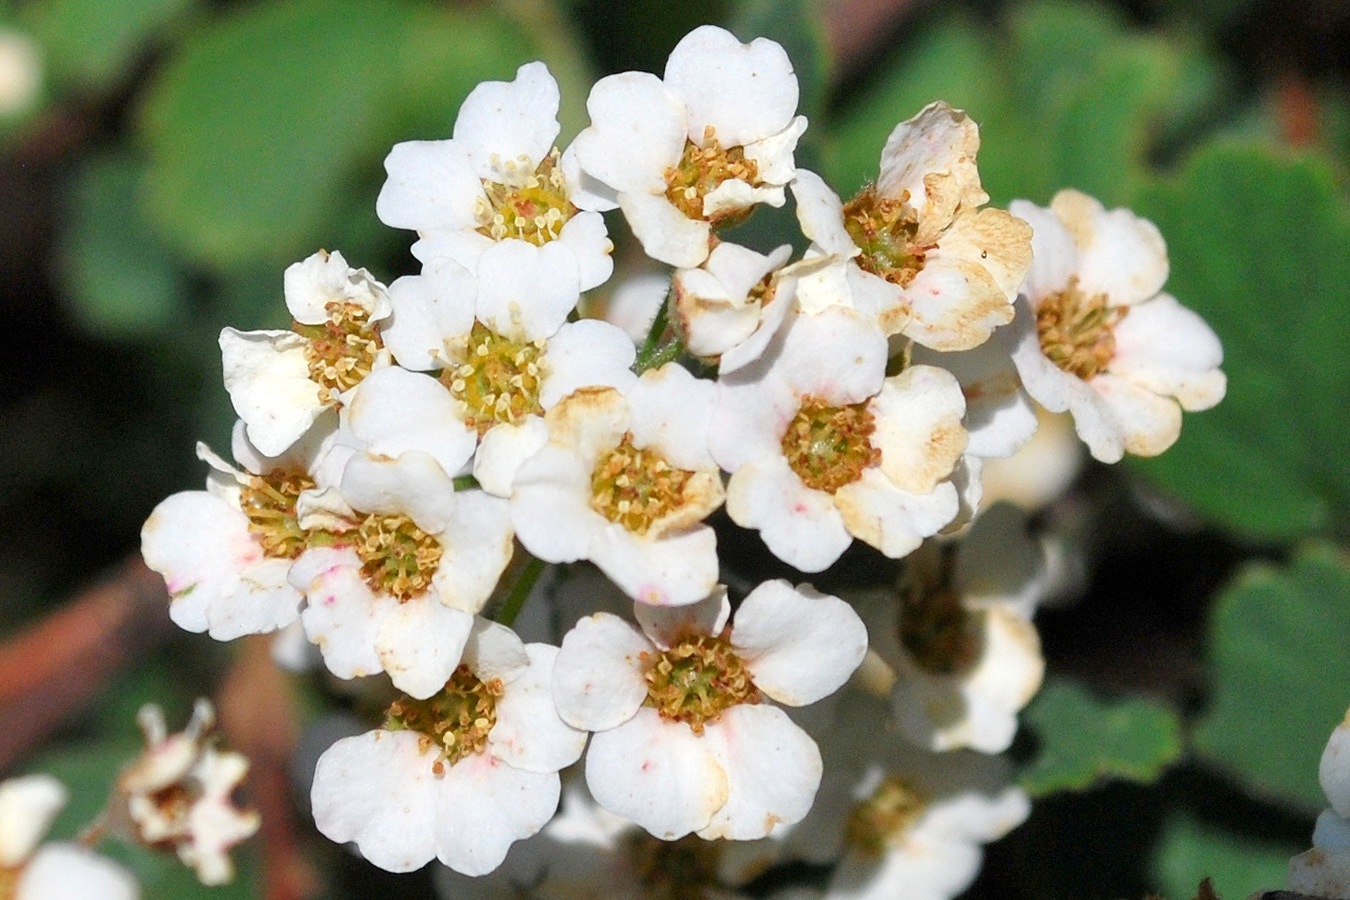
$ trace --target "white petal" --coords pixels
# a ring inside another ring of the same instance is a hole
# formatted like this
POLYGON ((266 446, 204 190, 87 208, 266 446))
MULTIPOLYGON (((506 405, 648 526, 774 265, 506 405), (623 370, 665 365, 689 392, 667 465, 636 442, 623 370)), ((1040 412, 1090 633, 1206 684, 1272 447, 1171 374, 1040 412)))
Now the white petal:
POLYGON ((479 292, 476 308, 476 317, 497 334, 520 340, 534 341, 551 337, 563 324, 579 299, 580 291, 576 260, 570 249, 555 241, 540 247, 523 240, 505 240, 484 251, 479 259, 477 271, 479 292))
POLYGON ((791 187, 796 203, 796 214, 803 234, 827 254, 848 258, 856 256, 860 251, 844 227, 843 206, 839 197, 816 173, 799 168, 791 187))
POLYGON ((516 769, 487 753, 469 755, 456 763, 435 786, 434 794, 437 811, 435 831, 436 856, 441 862, 466 875, 484 875, 500 865, 512 843, 537 833, 554 814, 560 794, 560 780, 556 773, 532 773, 516 769))
POLYGON ((664 607, 640 603, 634 604, 634 615, 643 631, 656 646, 663 650, 669 649, 673 644, 694 635, 720 635, 730 616, 731 608, 725 587, 720 586, 698 602, 682 606, 664 607))
POLYGON ((344 469, 340 488, 343 495, 353 507, 363 512, 390 515, 407 514, 423 529, 433 535, 442 531, 453 513, 456 501, 453 483, 445 471, 433 457, 418 450, 408 450, 395 459, 359 453, 351 458, 344 469))
POLYGON ((472 229, 478 226, 475 216, 475 202, 484 196, 481 181, 463 154, 452 141, 412 141, 395 144, 384 162, 388 177, 376 200, 376 211, 380 221, 391 227, 429 231, 472 229))
POLYGON ((236 412, 247 423, 249 440, 266 456, 279 456, 313 424, 325 407, 318 384, 311 380, 305 353, 307 341, 299 335, 288 331, 265 331, 243 332, 225 327, 218 338, 223 360, 224 382, 236 412))
POLYGON ((375 371, 358 385, 343 410, 345 424, 352 434, 365 445, 365 451, 376 456, 397 457, 408 451, 419 451, 430 455, 447 474, 459 471, 472 455, 476 444, 476 435, 464 425, 460 405, 443 385, 434 378, 395 366, 390 366, 375 371))
POLYGON ((521 66, 512 82, 488 81, 479 83, 464 100, 454 125, 453 138, 480 178, 503 183, 516 183, 504 176, 519 173, 510 164, 523 161, 529 175, 552 148, 560 129, 557 119, 560 99, 558 87, 544 63, 536 61, 521 66))
POLYGON ((516 472, 524 461, 534 455, 547 443, 548 435, 544 420, 538 416, 529 416, 516 424, 502 423, 494 426, 483 435, 474 458, 473 475, 485 492, 504 498, 510 497, 516 472))
POLYGON ((954 173, 959 185, 968 190, 972 187, 979 193, 970 200, 972 205, 981 205, 987 198, 979 188, 979 178, 975 162, 979 144, 978 127, 965 113, 940 101, 930 104, 910 119, 897 125, 888 138, 882 153, 877 189, 883 197, 897 198, 907 191, 912 205, 921 213, 925 210, 927 197, 924 177, 932 173, 954 173))
POLYGON ((1347 716, 1333 731, 1319 761, 1319 781, 1331 807, 1341 817, 1350 819, 1350 710, 1347 716))
POLYGON ((610 387, 625 392, 635 383, 636 377, 630 370, 636 355, 633 343, 623 331, 607 322, 591 319, 564 324, 549 340, 545 357, 547 368, 540 387, 540 404, 548 410, 577 389, 591 386, 610 387))
POLYGON ((134 900, 141 896, 139 885, 132 873, 121 865, 84 846, 71 843, 54 843, 43 846, 24 869, 15 886, 14 900, 118 900, 134 900))
POLYGON ((707 438, 716 388, 713 382, 696 378, 678 363, 670 363, 658 369, 646 371, 627 393, 632 414, 630 429, 637 447, 657 449, 669 464, 687 470, 717 468, 707 448, 707 438))
POLYGON ((421 275, 405 276, 394 281, 389 290, 393 307, 392 317, 381 326, 381 337, 401 366, 419 371, 437 370, 445 365, 445 342, 447 338, 468 333, 472 325, 477 288, 476 278, 469 269, 450 259, 439 259, 426 265, 421 275))
POLYGON ((1105 373, 1092 379, 1080 402, 1071 402, 1070 411, 1074 414, 1075 428, 1095 458, 1103 462, 1117 462, 1122 451, 1150 457, 1160 454, 1173 444, 1179 436, 1181 425, 1181 410, 1175 401, 1157 395, 1122 378, 1105 373))
POLYGON ((815 315, 797 315, 787 323, 782 355, 777 364, 783 372, 783 376, 796 390, 799 397, 810 396, 834 405, 846 405, 867 400, 878 392, 884 379, 888 348, 886 337, 874 323, 860 313, 841 307, 835 307, 815 315))
POLYGON ((669 201, 663 193, 655 194, 632 192, 620 192, 618 200, 626 220, 648 256, 656 260, 676 267, 689 268, 701 265, 708 255, 712 229, 708 222, 689 218, 669 201))
POLYGON ((616 523, 608 523, 593 534, 586 555, 629 596, 645 604, 667 606, 694 603, 708 596, 716 584, 718 573, 715 532, 708 526, 700 525, 684 531, 668 533, 653 539, 638 536, 616 523))
POLYGON ((595 83, 587 100, 587 108, 592 124, 578 135, 573 145, 579 162, 588 174, 619 192, 663 193, 666 189, 664 171, 678 162, 685 146, 686 119, 683 103, 672 95, 655 75, 642 72, 625 72, 604 77, 595 83))
POLYGON ((446 607, 430 594, 423 593, 399 604, 385 616, 379 626, 375 646, 384 671, 388 673, 395 687, 417 699, 425 699, 442 690, 458 665, 473 622, 472 616, 462 611, 446 607))
POLYGON ((784 580, 763 582, 747 596, 736 613, 731 643, 748 667, 755 685, 773 699, 793 707, 817 702, 840 688, 862 662, 868 643, 866 626, 849 605, 838 598, 820 593, 808 584, 795 588, 784 580))
POLYGON ((354 555, 349 551, 353 564, 331 568, 320 574, 305 589, 308 602, 300 617, 306 634, 319 648, 329 671, 340 678, 364 677, 384 671, 376 649, 377 638, 384 619, 395 612, 399 604, 394 597, 373 594, 362 578, 354 555))
POLYGON ((968 440, 961 422, 965 409, 965 399, 955 378, 946 370, 930 366, 911 365, 898 375, 886 379, 879 394, 868 405, 877 426, 870 443, 881 451, 880 470, 898 487, 910 493, 925 494, 949 477, 968 440))
POLYGON ((1078 267, 1078 250, 1072 235, 1053 211, 1023 200, 1014 200, 1009 205, 1009 212, 1032 225, 1032 263, 1021 290, 1037 305, 1041 299, 1065 289, 1078 267))
POLYGON ((68 800, 69 792, 60 781, 44 773, 10 778, 0 783, 0 867, 15 868, 31 856, 34 850, 68 800))
POLYGON ((653 653, 653 647, 642 634, 618 617, 608 613, 596 613, 577 622, 564 638, 553 671, 553 695, 557 710, 563 721, 576 728, 592 731, 602 731, 615 727, 631 718, 637 711, 647 694, 644 672, 646 665, 644 658, 653 653))
POLYGON ((898 488, 876 469, 865 469, 860 479, 839 489, 834 496, 835 503, 849 532, 891 558, 900 558, 917 548, 924 538, 934 535, 954 519, 960 508, 959 494, 951 481, 941 482, 929 493, 911 493, 898 488))
POLYGON ((1115 327, 1116 352, 1109 366, 1110 373, 1123 376, 1152 392, 1175 397, 1184 410, 1195 411, 1211 408, 1222 399, 1226 391, 1226 377, 1218 368, 1224 356, 1218 337, 1200 316, 1180 304, 1170 295, 1160 294, 1150 300, 1131 306, 1127 315, 1115 327))
POLYGON ((778 558, 804 572, 820 572, 833 564, 853 541, 829 494, 807 488, 779 455, 748 463, 734 473, 727 486, 726 509, 733 521, 742 527, 758 529, 765 543, 778 558))
POLYGON ((504 693, 496 702, 497 721, 489 734, 489 749, 494 756, 521 770, 541 773, 556 772, 579 759, 586 742, 587 732, 569 727, 559 716, 553 700, 552 679, 558 649, 538 642, 524 647, 529 659, 529 666, 508 685, 504 693))
POLYGON ((607 282, 613 271, 613 262, 612 258, 613 244, 609 238, 603 217, 598 212, 582 211, 574 215, 564 226, 558 238, 559 243, 571 250, 576 261, 578 271, 579 289, 584 292, 607 282))
POLYGON ((591 465, 582 461, 565 447, 550 444, 541 449, 517 470, 510 506, 512 522, 517 537, 530 553, 549 562, 573 562, 586 556, 595 532, 605 527, 608 521, 589 508, 591 465))
POLYGON ((713 126, 716 138, 723 148, 747 144, 783 130, 791 121, 798 103, 798 86, 792 64, 782 46, 763 37, 743 45, 733 34, 717 26, 703 25, 688 33, 671 52, 663 76, 667 88, 684 102, 687 110, 687 139, 703 147, 706 126, 713 126))
POLYGON ((1005 458, 1011 456, 1031 438, 1037 427, 1035 411, 1021 384, 1010 354, 1014 337, 1014 328, 998 328, 988 342, 971 350, 952 353, 940 353, 915 344, 910 355, 912 364, 940 366, 951 372, 959 382, 966 401, 965 427, 969 436, 966 452, 977 456, 1005 458))
POLYGON ((1097 200, 1072 189, 1060 191, 1052 200, 1051 207, 1074 236, 1079 252, 1079 286, 1087 296, 1106 292, 1111 305, 1126 305, 1142 302, 1158 293, 1167 279, 1169 268, 1165 242, 1155 225, 1126 209, 1105 210, 1097 200))
POLYGON ((531 663, 526 647, 511 628, 481 617, 475 617, 462 660, 477 678, 485 682, 496 679, 512 685, 531 663))
POLYGON ((434 593, 444 605, 472 614, 480 611, 494 590, 514 551, 509 504, 505 499, 472 490, 455 493, 455 508, 444 532, 439 537, 445 552, 433 578, 434 593))

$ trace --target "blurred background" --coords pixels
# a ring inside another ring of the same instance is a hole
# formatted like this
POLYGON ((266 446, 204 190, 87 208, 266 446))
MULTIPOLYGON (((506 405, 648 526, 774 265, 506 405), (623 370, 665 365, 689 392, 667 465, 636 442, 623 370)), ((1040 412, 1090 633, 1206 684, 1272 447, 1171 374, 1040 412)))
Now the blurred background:
MULTIPOLYGON (((1224 341, 1230 393, 1218 410, 1187 417, 1180 443, 1161 459, 1083 469, 1070 493, 1035 513, 1087 555, 1075 601, 1038 617, 1052 678, 1015 750, 1039 799, 1032 820, 992 850, 972 897, 1190 897, 1207 874, 1226 898, 1282 884, 1286 858, 1305 847, 1318 808, 1317 756, 1350 699, 1350 475, 1345 424, 1350 385, 1350 220, 1345 183, 1350 152, 1350 5, 1341 0, 1019 0, 1015 2, 503 0, 471 3, 334 0, 0 0, 0 319, 10 331, 0 390, 0 634, 0 774, 42 769, 67 779, 78 797, 57 828, 74 829, 100 807, 103 787, 137 745, 134 710, 154 699, 180 728, 197 693, 216 696, 232 743, 255 755, 254 797, 268 821, 223 897, 430 896, 425 880, 382 878, 317 838, 286 789, 293 742, 324 704, 319 687, 275 676, 263 645, 221 646, 166 626, 161 585, 134 567, 141 523, 164 495, 203 483, 194 441, 225 448, 232 419, 215 341, 221 327, 286 327, 281 271, 323 246, 386 282, 416 270, 408 233, 382 227, 373 214, 386 152, 397 140, 447 138, 461 100, 480 79, 510 79, 520 63, 542 57, 563 87, 563 146, 584 124, 588 86, 603 73, 634 68, 659 72, 679 36, 704 21, 780 40, 797 66, 809 128, 798 158, 847 196, 873 176, 886 134, 934 98, 965 108, 981 125, 980 172, 996 206, 1020 197, 1042 204, 1069 185, 1155 220, 1170 244, 1170 292, 1205 316, 1224 341), (1046 777, 1047 747, 1073 763, 1046 777)), ((205 894, 178 868, 143 854, 131 858, 153 899, 205 894)), ((630 272, 620 235, 616 282, 630 272)))

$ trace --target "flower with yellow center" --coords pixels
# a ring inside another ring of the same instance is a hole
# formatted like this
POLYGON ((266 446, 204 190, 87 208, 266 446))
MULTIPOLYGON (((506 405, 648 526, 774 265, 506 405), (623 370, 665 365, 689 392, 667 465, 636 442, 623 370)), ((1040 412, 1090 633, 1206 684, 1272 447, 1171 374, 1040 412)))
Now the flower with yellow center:
POLYGON ((706 449, 713 390, 712 382, 696 379, 675 363, 644 373, 629 390, 584 389, 571 394, 546 414, 547 444, 518 468, 511 501, 512 517, 518 539, 533 555, 550 562, 592 561, 632 598, 655 605, 682 605, 702 600, 715 586, 718 568, 715 533, 702 521, 722 504, 723 490, 719 470, 706 449))
POLYGON ((791 253, 791 246, 783 245, 766 256, 730 242, 719 242, 701 268, 680 269, 674 274, 673 287, 675 310, 687 349, 694 355, 707 358, 719 357, 719 371, 729 372, 758 356, 793 306, 792 283, 784 267, 791 253))
POLYGON ((876 325, 857 312, 837 306, 815 315, 792 315, 760 359, 720 379, 710 447, 715 460, 732 475, 727 486, 727 511, 737 524, 757 530, 774 555, 805 572, 821 571, 833 563, 856 537, 897 559, 952 521, 960 509, 954 479, 967 438, 961 423, 966 406, 959 386, 949 372, 930 366, 913 366, 886 377, 887 341, 876 325))
POLYGON ((402 697, 390 705, 383 728, 338 741, 319 758, 310 795, 318 830, 336 842, 354 842, 369 862, 393 872, 411 871, 435 858, 463 875, 483 876, 499 866, 511 844, 536 833, 554 813, 561 793, 558 771, 579 758, 587 736, 563 723, 552 708, 550 685, 557 647, 524 643, 506 627, 478 618, 465 648, 463 660, 435 693, 421 699, 402 697))
POLYGON ((564 722, 595 732, 586 760, 586 778, 591 793, 603 808, 636 823, 658 838, 671 841, 695 831, 702 838, 755 839, 801 819, 809 809, 821 776, 820 757, 812 740, 770 700, 796 707, 813 703, 839 688, 862 660, 867 644, 866 628, 845 602, 805 587, 772 580, 747 595, 729 626, 730 604, 723 588, 695 604, 673 608, 634 604, 640 630, 608 612, 582 619, 564 638, 554 671, 554 701, 564 722))
POLYGON ((1012 211, 1033 224, 1035 259, 1022 288, 1013 358, 1026 391, 1050 412, 1071 412, 1077 433, 1096 460, 1118 462, 1125 453, 1148 456, 1164 452, 1179 436, 1183 411, 1207 410, 1221 400, 1226 390, 1220 341, 1201 318, 1161 290, 1170 271, 1165 244, 1155 225, 1124 209, 1106 210, 1096 199, 1068 189, 1054 196, 1049 209, 1014 200, 1012 211))

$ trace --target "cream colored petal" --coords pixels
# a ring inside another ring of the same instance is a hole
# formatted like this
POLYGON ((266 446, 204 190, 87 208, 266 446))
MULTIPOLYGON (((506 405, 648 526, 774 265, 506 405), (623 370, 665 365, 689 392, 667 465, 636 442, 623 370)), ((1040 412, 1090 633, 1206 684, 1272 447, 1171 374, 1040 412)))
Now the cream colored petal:
POLYGON ((961 423, 966 409, 964 396, 954 376, 945 370, 933 366, 913 365, 897 375, 886 379, 880 392, 867 406, 877 426, 870 443, 881 452, 880 469, 898 488, 911 493, 924 494, 949 477, 967 442, 967 434, 961 423))

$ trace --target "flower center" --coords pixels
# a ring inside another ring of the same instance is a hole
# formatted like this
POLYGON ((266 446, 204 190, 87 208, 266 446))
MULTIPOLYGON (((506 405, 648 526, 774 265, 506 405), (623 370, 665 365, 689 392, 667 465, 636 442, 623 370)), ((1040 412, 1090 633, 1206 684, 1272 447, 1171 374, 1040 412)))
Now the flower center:
POLYGON ((1088 380, 1105 370, 1115 354, 1114 328, 1129 311, 1126 307, 1109 307, 1104 292, 1087 297, 1079 287, 1077 276, 1072 276, 1065 290, 1043 298, 1037 309, 1036 326, 1043 353, 1059 368, 1084 380, 1088 380))
POLYGON ((832 494, 861 477, 863 470, 878 463, 882 452, 871 445, 870 439, 876 427, 875 419, 865 402, 846 406, 832 406, 819 399, 806 397, 781 439, 782 450, 788 464, 808 487, 832 494))
POLYGON ((702 734, 706 723, 717 719, 725 709, 738 704, 761 702, 762 696, 753 683, 747 668, 730 643, 730 629, 725 629, 721 635, 695 635, 676 642, 667 650, 658 654, 644 653, 642 657, 652 660, 644 675, 648 688, 644 705, 655 708, 664 720, 684 722, 697 734, 702 734))
POLYGON ((0 866, 0 900, 11 900, 15 896, 18 882, 23 870, 23 865, 12 867, 0 866))
POLYGON ((592 495, 591 508, 608 519, 639 535, 645 535, 654 523, 683 505, 685 487, 693 476, 692 472, 672 467, 659 453, 651 449, 638 449, 633 445, 631 433, 626 433, 619 445, 601 455, 592 473, 591 482, 592 495))
POLYGON ((422 753, 436 747, 439 756, 432 770, 438 775, 443 775, 448 765, 453 765, 466 756, 483 752, 486 748, 489 734, 497 720, 496 702, 505 690, 499 677, 484 682, 472 673, 466 665, 460 664, 441 691, 424 700, 402 696, 388 707, 384 729, 391 731, 408 730, 417 732, 422 738, 422 753))
POLYGON ((486 199, 478 200, 477 217, 483 224, 476 231, 495 240, 520 239, 541 246, 558 238, 563 227, 578 211, 569 198, 565 176, 559 165, 559 152, 555 147, 533 171, 513 183, 482 182, 486 199))
POLYGON ((439 541, 416 526, 409 517, 401 515, 384 516, 373 514, 367 516, 358 527, 355 550, 362 562, 362 575, 372 590, 393 596, 403 603, 428 589, 442 557, 443 548, 439 541))
POLYGON ((906 190, 900 198, 877 197, 875 185, 870 185, 844 206, 844 226, 861 251, 858 262, 863 269, 901 287, 906 287, 923 268, 926 255, 936 245, 923 245, 916 242, 918 215, 908 202, 909 194, 906 190))
POLYGON ((966 670, 978 659, 981 651, 980 629, 976 614, 966 609, 959 594, 948 585, 929 585, 913 578, 902 585, 900 597, 899 640, 921 669, 936 675, 949 675, 966 670))
POLYGON ((323 324, 311 325, 294 322, 291 330, 309 340, 306 352, 310 378, 320 386, 322 399, 327 403, 338 404, 340 394, 355 386, 370 373, 383 343, 377 327, 369 321, 369 312, 357 303, 331 301, 325 305, 329 317, 323 324))
POLYGON ((899 845, 906 833, 924 813, 929 801, 926 793, 899 776, 889 774, 871 795, 854 809, 846 824, 846 839, 850 845, 870 854, 879 855, 889 845, 899 845))
POLYGON ((653 900, 704 900, 719 892, 709 891, 719 886, 718 867, 720 848, 718 843, 689 835, 674 841, 661 840, 643 832, 627 835, 624 846, 637 880, 642 886, 642 895, 653 900))
POLYGON ((754 187, 760 184, 757 162, 745 159, 744 148, 739 146, 724 150, 715 137, 713 126, 706 126, 704 136, 704 146, 700 147, 687 140, 684 151, 677 165, 667 168, 663 177, 667 185, 666 196, 674 206, 691 219, 704 219, 715 225, 729 225, 745 217, 746 210, 729 210, 720 212, 710 217, 704 215, 704 198, 727 181, 740 180, 754 187))
POLYGON ((247 530, 257 537, 268 557, 290 559, 298 557, 307 547, 306 532, 298 524, 296 503, 300 493, 316 486, 306 473, 297 469, 280 469, 261 475, 254 475, 242 490, 241 507, 249 521, 247 530))
POLYGON ((480 437, 498 423, 515 423, 532 414, 542 414, 539 395, 544 367, 543 351, 546 344, 541 340, 531 343, 513 341, 498 334, 475 320, 462 354, 457 354, 463 361, 442 371, 441 379, 453 395, 467 406, 466 426, 476 430, 480 437))

